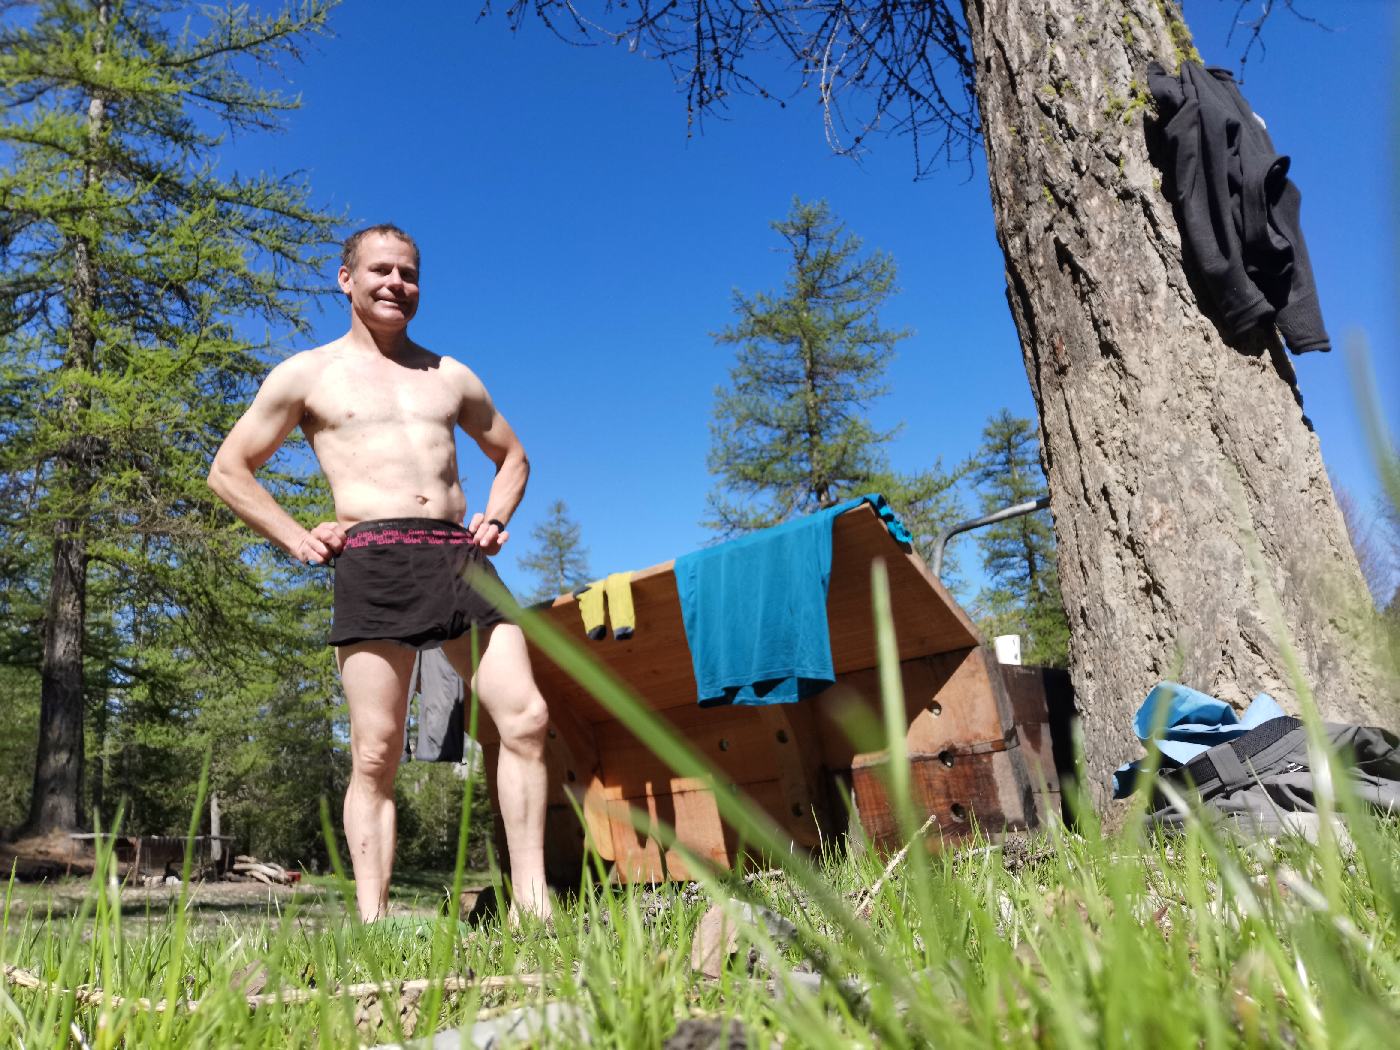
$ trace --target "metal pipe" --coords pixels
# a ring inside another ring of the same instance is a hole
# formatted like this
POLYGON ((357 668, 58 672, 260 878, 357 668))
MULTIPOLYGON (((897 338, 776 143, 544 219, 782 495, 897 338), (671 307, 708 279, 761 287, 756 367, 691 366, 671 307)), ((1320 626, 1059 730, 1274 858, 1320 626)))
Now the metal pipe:
POLYGON ((935 541, 932 570, 934 576, 941 580, 941 569, 946 545, 952 537, 961 533, 1009 519, 1026 515, 1050 506, 1050 497, 1046 495, 1032 501, 1012 506, 983 516, 962 522, 948 528, 939 534, 935 541))

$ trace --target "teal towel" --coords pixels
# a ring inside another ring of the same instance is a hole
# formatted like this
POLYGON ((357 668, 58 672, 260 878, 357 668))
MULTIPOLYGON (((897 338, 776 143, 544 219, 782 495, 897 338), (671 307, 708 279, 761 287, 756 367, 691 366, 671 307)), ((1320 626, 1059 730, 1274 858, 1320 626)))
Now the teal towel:
POLYGON ((835 681, 825 609, 832 562, 832 529, 835 516, 869 501, 896 540, 907 546, 911 536, 895 516, 882 495, 874 494, 677 559, 674 570, 685 630, 701 704, 764 704, 793 702, 821 691, 835 681))

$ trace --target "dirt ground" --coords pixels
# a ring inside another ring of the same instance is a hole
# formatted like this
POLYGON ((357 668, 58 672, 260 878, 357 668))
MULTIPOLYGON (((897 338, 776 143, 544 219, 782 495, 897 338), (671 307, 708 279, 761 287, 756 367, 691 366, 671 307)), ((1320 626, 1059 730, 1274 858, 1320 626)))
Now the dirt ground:
MULTIPOLYGON (((96 860, 89 844, 75 844, 67 835, 59 833, 52 835, 0 841, 0 864, 6 874, 14 873, 11 909, 12 917, 35 913, 73 915, 92 891, 91 878, 96 860)), ((323 912, 334 896, 330 887, 303 882, 293 886, 269 886, 259 882, 207 881, 193 883, 188 895, 195 914, 273 914, 296 900, 299 912, 323 912)), ((149 913, 163 917, 180 892, 179 885, 141 886, 125 863, 116 864, 116 874, 124 883, 121 890, 122 911, 129 915, 149 913)))
MULTIPOLYGON (((240 883, 205 881, 191 885, 188 898, 192 913, 201 920, 215 920, 222 916, 275 916, 295 901, 299 917, 323 919, 330 910, 340 910, 340 903, 327 887, 302 884, 294 887, 272 887, 259 883, 240 883)), ((74 915, 93 891, 90 879, 71 877, 35 884, 26 884, 14 895, 11 905, 11 917, 20 918, 27 913, 60 916, 74 915)), ((153 920, 163 921, 168 917, 170 905, 179 898, 180 887, 163 885, 154 887, 127 885, 120 890, 123 915, 135 917, 149 914, 153 920)))
MULTIPOLYGON (((95 860, 91 847, 75 847, 68 835, 56 835, 18 840, 0 840, 0 863, 5 874, 14 873, 10 913, 13 918, 74 915, 93 891, 91 878, 95 860)), ((274 918, 294 904, 299 921, 320 922, 346 913, 339 889, 329 877, 306 876, 293 886, 270 886, 257 881, 237 882, 210 879, 192 883, 187 894, 192 914, 202 923, 217 923, 224 920, 274 918)), ((396 871, 389 914, 406 915, 433 915, 442 907, 444 888, 451 883, 451 872, 396 871)), ((143 886, 124 863, 117 865, 123 914, 130 917, 150 916, 152 921, 164 921, 181 891, 180 885, 143 886)), ((478 877, 470 877, 462 899, 463 914, 471 910, 486 882, 478 877)))
MULTIPOLYGON (((293 886, 270 886, 256 882, 206 881, 192 883, 187 892, 192 915, 201 921, 216 921, 220 918, 275 916, 295 902, 299 917, 324 919, 330 911, 341 911, 342 905, 331 887, 303 882, 293 886)), ((30 877, 22 881, 17 878, 11 891, 10 914, 12 921, 28 916, 74 916, 94 891, 90 859, 85 873, 76 862, 68 875, 66 862, 55 867, 31 862, 28 867, 30 877)), ((166 921, 172 903, 178 900, 181 886, 163 884, 149 887, 128 882, 120 890, 123 914, 131 918, 149 915, 153 921, 166 921)))

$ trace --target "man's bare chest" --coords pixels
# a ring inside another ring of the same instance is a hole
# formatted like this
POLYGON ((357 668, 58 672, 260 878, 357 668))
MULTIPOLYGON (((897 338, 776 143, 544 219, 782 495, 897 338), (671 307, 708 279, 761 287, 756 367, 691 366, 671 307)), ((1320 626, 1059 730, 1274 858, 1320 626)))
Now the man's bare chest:
POLYGON ((307 432, 354 431, 428 425, 452 429, 460 412, 460 398, 435 368, 409 368, 386 363, 336 362, 324 370, 306 401, 306 415, 302 426, 307 432))

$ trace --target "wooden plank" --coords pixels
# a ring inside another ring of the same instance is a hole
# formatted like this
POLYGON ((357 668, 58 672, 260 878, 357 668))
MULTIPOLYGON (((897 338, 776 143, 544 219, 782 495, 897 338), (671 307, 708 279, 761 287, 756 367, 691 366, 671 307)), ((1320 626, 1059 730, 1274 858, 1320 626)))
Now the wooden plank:
POLYGON ((1000 672, 1009 695, 1017 728, 1022 738, 1028 775, 1033 789, 1059 792, 1059 769, 1069 770, 1072 762, 1068 741, 1073 715, 1073 693, 1067 672, 1061 669, 1026 666, 1000 665, 1000 672))
POLYGON ((998 669, 1005 685, 1012 705, 1013 720, 1018 724, 1036 724, 1048 722, 1049 716, 1045 687, 1044 669, 1039 667, 999 664, 998 669))
POLYGON ((901 660, 976 646, 981 641, 975 626, 917 556, 901 549, 870 506, 864 505, 837 517, 833 529, 833 564, 828 596, 828 611, 834 664, 838 674, 870 668, 876 666, 874 620, 871 597, 871 563, 878 557, 886 561, 897 646, 901 660))
MULTIPOLYGON (((600 641, 590 641, 583 635, 583 624, 576 600, 569 596, 560 597, 544 614, 565 636, 574 640, 586 653, 602 662, 653 709, 696 704, 696 691, 689 649, 686 641, 672 562, 633 575, 632 594, 637 629, 631 638, 619 641, 610 634, 600 641)), ((532 648, 531 653, 536 680, 548 701, 568 704, 582 720, 595 723, 612 719, 611 714, 553 662, 532 648)))
POLYGON ((1033 794, 1037 819, 1042 826, 1048 823, 1065 820, 1063 797, 1061 791, 1045 791, 1035 790, 1033 794))
MULTIPOLYGON (((655 882, 692 879, 695 874, 676 850, 662 850, 654 829, 663 824, 677 830, 677 839, 692 852, 721 869, 737 867, 742 858, 737 834, 721 821, 712 791, 701 790, 614 800, 608 803, 613 825, 613 838, 618 855, 613 869, 616 882, 655 882)), ((742 791, 751 804, 771 813, 782 806, 784 799, 781 781, 774 779, 747 785, 742 791)), ((813 822, 809 841, 794 840, 794 846, 809 849, 817 840, 813 822)))
POLYGON ((1032 789, 1038 791, 1059 791, 1059 779, 1054 761, 1048 723, 1035 724, 1023 724, 1016 727, 1026 767, 1027 777, 1032 789))
MULTIPOLYGON (((674 729, 716 765, 729 782, 750 790, 775 778, 778 789, 768 813, 799 842, 815 841, 817 825, 834 827, 825 769, 849 769, 859 756, 875 762, 883 744, 877 672, 870 670, 844 675, 829 693, 796 705, 701 708, 695 704, 658 712, 674 729), (838 709, 856 705, 875 723, 878 742, 853 743, 845 734, 838 709)), ((1004 747, 1006 730, 993 691, 985 651, 978 647, 956 652, 907 660, 901 666, 907 712, 906 743, 911 751, 938 754, 950 748, 1004 747)), ((597 838, 612 845, 608 859, 623 862, 637 847, 618 847, 613 840, 620 834, 636 836, 611 816, 616 802, 641 801, 652 811, 672 805, 667 796, 704 794, 709 787, 704 780, 680 777, 615 720, 589 726, 598 758, 598 778, 605 810, 610 814, 605 832, 596 831, 599 821, 589 820, 597 838)), ((680 814, 686 820, 701 809, 697 800, 688 798, 680 814)), ((649 877, 658 876, 660 860, 653 858, 644 865, 649 877)))
MULTIPOLYGON (((946 746, 998 739, 1005 735, 1007 725, 987 683, 986 665, 979 646, 939 655, 906 659, 901 664, 901 680, 905 697, 907 747, 936 753, 946 746)), ((825 764, 829 769, 848 769, 857 754, 882 750, 885 745, 878 671, 866 670, 842 675, 833 687, 812 700, 825 764), (851 730, 864 722, 871 730, 852 739, 851 730)))
MULTIPOLYGON (((984 830, 994 834, 1010 827, 1034 826, 1037 818, 1028 774, 1012 718, 1012 705, 999 668, 985 648, 979 645, 954 653, 902 663, 902 680, 910 681, 916 692, 906 691, 906 711, 910 718, 905 742, 911 761, 916 813, 920 820, 937 813, 946 836, 966 833, 967 814, 975 813, 984 830)), ((852 792, 862 826, 873 839, 886 846, 897 831, 878 771, 888 762, 883 747, 850 756, 852 792)), ((829 767, 840 769, 850 743, 829 729, 822 735, 829 767)))
MULTIPOLYGON (((915 820, 920 823, 930 815, 937 816, 941 835, 929 836, 930 849, 936 849, 941 842, 954 842, 971 834, 975 823, 983 832, 992 835, 1029 826, 1034 821, 1034 801, 1024 783, 1024 771, 1017 769, 1017 748, 976 753, 911 754, 910 768, 915 820)), ((872 757, 859 762, 851 770, 852 792, 863 830, 870 842, 889 852, 901 848, 905 843, 889 799, 884 759, 872 757)))
MULTIPOLYGON (((667 711, 658 713, 706 759, 713 763, 727 782, 743 785, 776 776, 779 750, 795 750, 804 743, 790 735, 786 743, 778 743, 776 730, 769 727, 762 712, 767 709, 754 707, 692 708, 667 711)), ((683 791, 706 789, 707 785, 703 780, 681 777, 617 721, 594 725, 605 793, 610 801, 664 790, 683 791)))
POLYGON ((769 732, 776 755, 774 766, 778 773, 785 808, 779 822, 793 837, 813 846, 817 844, 817 838, 810 838, 818 827, 831 827, 829 808, 831 796, 828 790, 813 706, 806 703, 760 706, 756 712, 769 732))

